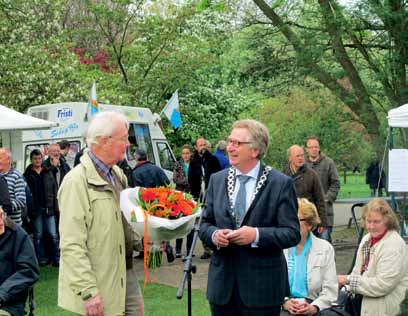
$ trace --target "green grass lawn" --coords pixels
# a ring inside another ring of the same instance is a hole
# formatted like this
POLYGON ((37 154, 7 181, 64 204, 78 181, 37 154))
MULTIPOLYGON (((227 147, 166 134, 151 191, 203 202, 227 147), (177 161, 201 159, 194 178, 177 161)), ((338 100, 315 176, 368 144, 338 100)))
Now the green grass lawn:
MULTIPOLYGON (((157 284, 153 284, 149 283, 144 293, 145 313, 146 316, 174 316, 187 315, 187 287, 182 300, 177 300, 176 295, 177 289, 173 287, 157 284)), ((58 269, 50 267, 43 267, 41 270, 41 275, 40 279, 35 286, 35 301, 37 305, 35 312, 35 316, 70 316, 77 315, 63 310, 57 306, 57 293, 58 269)), ((192 307, 193 315, 198 316, 206 316, 210 315, 209 306, 204 292, 194 290, 192 297, 192 307)))
POLYGON ((338 199, 349 198, 361 198, 370 197, 370 191, 369 186, 365 182, 365 175, 359 174, 347 173, 346 179, 346 183, 344 183, 344 177, 343 173, 340 173, 341 187, 340 191, 337 197, 338 199))

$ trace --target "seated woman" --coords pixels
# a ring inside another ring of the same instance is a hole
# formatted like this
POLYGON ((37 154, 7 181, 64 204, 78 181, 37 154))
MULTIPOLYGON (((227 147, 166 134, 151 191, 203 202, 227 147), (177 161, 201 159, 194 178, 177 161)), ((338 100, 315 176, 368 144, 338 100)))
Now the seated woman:
POLYGON ((304 198, 298 200, 299 205, 298 214, 301 232, 301 240, 297 246, 284 251, 288 266, 288 272, 290 288, 290 298, 285 299, 281 315, 314 315, 323 310, 330 307, 337 300, 338 290, 338 286, 336 276, 336 268, 334 258, 334 250, 331 244, 324 240, 316 237, 311 232, 320 224, 320 219, 315 205, 304 198))
POLYGON ((366 206, 363 212, 362 219, 364 226, 367 230, 368 234, 364 236, 359 246, 355 265, 350 275, 338 275, 339 287, 348 284, 352 292, 358 295, 353 300, 355 313, 356 315, 385 316, 383 315, 391 316, 399 314, 400 310, 400 305, 404 298, 408 285, 408 268, 407 247, 405 242, 400 236, 398 232, 399 228, 398 220, 388 203, 379 197, 370 201, 366 206))

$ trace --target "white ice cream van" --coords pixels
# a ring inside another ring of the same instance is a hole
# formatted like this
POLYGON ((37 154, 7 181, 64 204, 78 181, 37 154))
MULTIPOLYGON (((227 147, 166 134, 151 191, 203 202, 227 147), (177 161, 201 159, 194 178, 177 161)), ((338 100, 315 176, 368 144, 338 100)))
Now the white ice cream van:
MULTIPOLYGON (((66 159, 72 168, 76 154, 84 145, 83 136, 88 126, 91 119, 88 109, 88 104, 83 102, 67 102, 65 103, 49 104, 30 107, 26 113, 31 116, 48 120, 58 123, 58 126, 49 129, 24 131, 22 137, 23 154, 24 158, 23 161, 17 161, 17 167, 21 172, 30 163, 29 154, 35 148, 39 148, 47 157, 49 145, 64 140, 70 141, 70 149, 66 159)), ((135 164, 134 151, 138 148, 144 149, 147 153, 148 159, 164 170, 170 179, 172 179, 172 172, 175 159, 174 155, 159 125, 160 118, 157 114, 153 114, 148 108, 99 104, 99 111, 113 111, 122 113, 127 117, 130 123, 129 134, 129 141, 131 145, 128 150, 127 154, 127 158, 132 168, 135 164)))

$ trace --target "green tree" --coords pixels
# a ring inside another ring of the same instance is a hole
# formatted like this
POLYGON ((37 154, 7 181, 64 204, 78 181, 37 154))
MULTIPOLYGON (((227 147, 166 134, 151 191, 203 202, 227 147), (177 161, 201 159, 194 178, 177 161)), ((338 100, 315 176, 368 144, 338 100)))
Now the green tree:
POLYGON ((356 3, 355 7, 343 7, 335 0, 320 0, 315 3, 299 1, 279 1, 271 5, 262 0, 254 0, 254 2, 272 24, 272 27, 280 33, 292 47, 297 60, 298 67, 322 84, 341 100, 351 110, 355 117, 365 128, 375 148, 380 153, 383 149, 380 120, 387 110, 408 102, 407 64, 408 60, 408 36, 406 30, 408 26, 408 12, 405 1, 400 0, 382 1, 361 0, 356 3))
POLYGON ((262 106, 255 111, 250 111, 247 115, 263 122, 268 126, 270 133, 270 145, 266 157, 266 161, 276 168, 281 169, 287 162, 287 150, 291 145, 296 144, 303 146, 307 137, 313 135, 320 139, 322 151, 331 157, 336 163, 339 170, 350 170, 354 167, 365 165, 370 155, 372 148, 367 139, 365 130, 361 124, 350 121, 350 114, 342 104, 331 95, 320 90, 309 91, 298 87, 292 89, 288 94, 266 100, 262 106))
POLYGON ((180 95, 182 123, 181 127, 173 133, 171 127, 166 120, 164 121, 165 131, 169 141, 177 153, 185 143, 192 144, 197 137, 203 137, 207 139, 213 144, 220 140, 227 137, 233 122, 238 119, 241 113, 249 109, 253 103, 251 99, 239 93, 234 89, 229 86, 221 86, 217 87, 211 86, 197 86, 196 88, 189 91, 184 95, 180 95))

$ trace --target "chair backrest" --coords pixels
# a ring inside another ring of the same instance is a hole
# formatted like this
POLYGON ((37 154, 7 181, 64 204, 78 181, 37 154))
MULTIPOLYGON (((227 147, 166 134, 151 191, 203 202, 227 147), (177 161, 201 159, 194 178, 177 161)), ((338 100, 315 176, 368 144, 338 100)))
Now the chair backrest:
POLYGON ((351 210, 353 223, 354 223, 356 230, 358 236, 357 241, 356 249, 354 253, 353 258, 348 274, 350 274, 352 271, 353 270, 357 255, 359 245, 364 235, 364 233, 365 229, 359 225, 356 215, 355 210, 355 208, 360 207, 360 208, 365 206, 365 203, 357 203, 352 206, 351 210))

